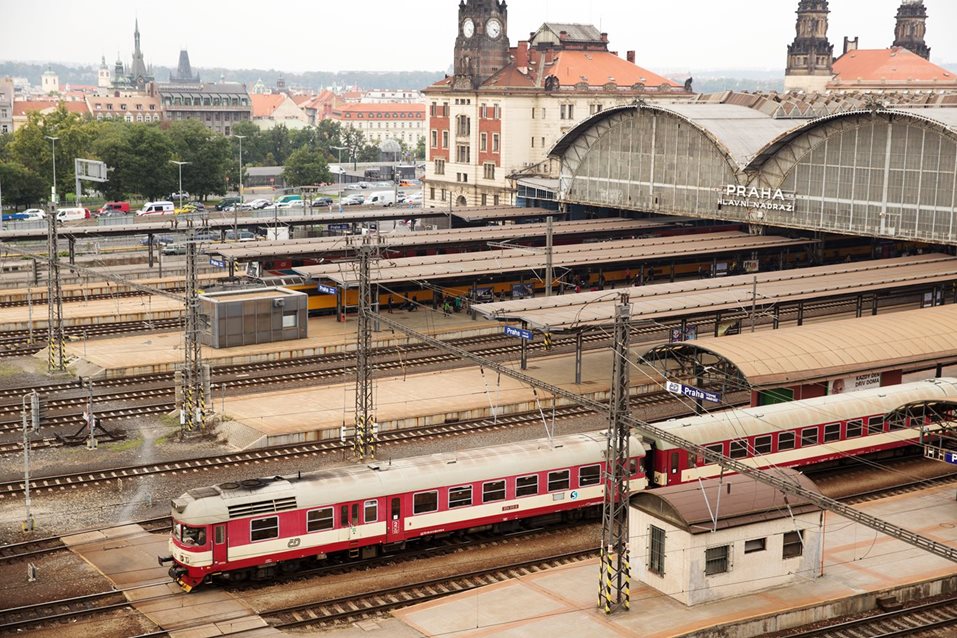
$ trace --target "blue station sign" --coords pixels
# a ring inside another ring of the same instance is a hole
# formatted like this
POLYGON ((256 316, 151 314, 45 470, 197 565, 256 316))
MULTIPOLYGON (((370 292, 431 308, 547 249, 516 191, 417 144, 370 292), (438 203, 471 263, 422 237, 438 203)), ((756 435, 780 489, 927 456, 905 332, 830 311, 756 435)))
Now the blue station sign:
POLYGON ((335 287, 329 286, 322 284, 317 284, 317 293, 324 294, 333 295, 337 294, 337 290, 335 287))
POLYGON ((209 260, 209 264, 214 267, 221 268, 226 268, 226 260, 222 258, 210 257, 209 260))
POLYGON ((950 451, 945 453, 944 460, 948 463, 957 465, 957 452, 950 451))
POLYGON ((504 326, 504 332, 505 336, 521 338, 527 341, 532 341, 534 336, 533 332, 529 330, 517 328, 510 326, 504 326))
POLYGON ((695 399, 716 403, 721 403, 721 394, 710 392, 691 386, 669 381, 666 384, 666 391, 673 394, 684 396, 695 399))

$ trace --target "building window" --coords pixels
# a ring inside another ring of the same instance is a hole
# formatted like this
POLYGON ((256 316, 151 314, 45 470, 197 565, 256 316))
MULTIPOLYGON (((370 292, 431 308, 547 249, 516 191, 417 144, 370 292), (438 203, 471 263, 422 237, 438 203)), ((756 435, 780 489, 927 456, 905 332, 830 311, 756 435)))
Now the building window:
POLYGON ((312 532, 330 529, 334 528, 333 513, 333 508, 328 507, 307 512, 307 532, 312 532))
POLYGON ((433 129, 432 131, 431 129, 431 146, 432 148, 436 148, 438 143, 438 131, 433 129))
POLYGON ((436 114, 436 102, 432 102, 430 105, 430 116, 435 116, 436 114))
POLYGON ((438 511, 438 491, 430 491, 413 495, 413 514, 419 514, 438 511))
POLYGON ((253 542, 277 538, 279 534, 278 527, 278 517, 274 516, 250 521, 250 538, 253 542))
POLYGON ((518 477, 516 480, 516 497, 535 495, 538 493, 538 475, 532 475, 530 476, 518 477))
POLYGON ((470 117, 463 115, 459 115, 456 119, 456 135, 460 137, 466 136, 470 136, 470 117))
POLYGON ((434 173, 437 175, 445 175, 445 159, 436 159, 434 162, 434 173))
POLYGON ((430 187, 430 200, 434 201, 435 199, 435 189, 434 187, 430 187))
POLYGON ((535 138, 533 135, 530 139, 530 146, 531 148, 535 148, 535 138))
POLYGON ((660 576, 664 576, 665 546, 665 531, 653 525, 649 526, 649 535, 650 539, 649 546, 649 550, 648 571, 660 576))
POLYGON ((541 109, 541 119, 546 119, 546 109, 547 108, 543 107, 541 109))
POLYGON ((472 502, 472 486, 462 486, 458 487, 449 488, 448 501, 448 507, 451 509, 461 507, 470 506, 472 502))
POLYGON ((549 492, 565 490, 569 489, 570 483, 570 472, 568 469, 548 473, 548 481, 547 483, 549 492))
POLYGON ((487 206, 487 194, 483 193, 481 195, 481 206, 487 206))
POLYGON ((470 149, 469 145, 461 144, 456 146, 456 162, 466 164, 470 163, 470 149))
POLYGON ((803 530, 794 531, 784 533, 782 558, 785 559, 801 556, 803 553, 803 530))
POLYGON ((483 165, 484 173, 484 178, 488 180, 495 180, 495 163, 486 163, 483 165))
POLYGON ((761 538, 759 539, 754 539, 745 541, 745 545, 744 552, 746 554, 764 551, 766 550, 766 538, 761 538))
POLYGON ((493 133, 492 140, 492 153, 498 153, 500 148, 500 137, 498 133, 493 133))
POLYGON ((447 130, 443 130, 442 133, 442 147, 445 148, 449 148, 449 131, 447 130))
POLYGON ((545 149, 545 138, 543 135, 541 138, 541 148, 545 149))
POLYGON ((506 495, 506 484, 504 480, 497 481, 493 481, 483 484, 483 502, 486 503, 497 501, 504 500, 506 495))
POLYGON ((480 106, 480 119, 487 119, 487 106, 484 102, 480 106))
POLYGON ((532 106, 534 107, 531 107, 531 119, 536 119, 536 107, 532 106))
POLYGON ((498 193, 497 195, 496 193, 494 196, 493 194, 493 206, 498 206, 500 202, 498 193))
POLYGON ((711 575, 729 572, 729 545, 723 545, 707 549, 705 555, 705 575, 711 575))
POLYGON ((480 134, 480 151, 483 152, 487 150, 487 141, 488 135, 484 132, 480 134))
POLYGON ((285 328, 294 328, 298 326, 298 312, 294 310, 284 312, 282 316, 282 326, 285 330, 285 328))
POLYGON ((446 189, 442 188, 444 189, 441 189, 441 196, 440 198, 442 202, 446 201, 446 189))

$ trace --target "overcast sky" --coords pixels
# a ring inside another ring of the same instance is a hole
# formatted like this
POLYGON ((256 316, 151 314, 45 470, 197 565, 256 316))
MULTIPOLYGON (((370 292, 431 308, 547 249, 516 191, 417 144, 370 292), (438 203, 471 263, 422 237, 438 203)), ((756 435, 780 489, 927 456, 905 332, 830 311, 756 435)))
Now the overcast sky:
MULTIPOLYGON (((98 0, 92 3, 69 0, 2 0, 4 17, 0 25, 0 61, 50 61, 94 65, 104 54, 111 65, 118 53, 128 64, 133 48, 132 32, 135 17, 139 19, 143 52, 148 63, 175 67, 181 47, 188 49, 193 66, 208 67, 276 69, 287 72, 356 70, 444 70, 449 67, 456 33, 458 0, 415 0, 400 2, 381 0, 286 0, 248 3, 216 0, 98 0)), ((680 72, 730 68, 784 69, 786 46, 793 38, 797 0, 513 0, 509 1, 509 37, 513 45, 546 21, 592 23, 608 33, 612 51, 637 50, 637 63, 652 70, 680 72)), ((860 48, 885 48, 891 44, 898 0, 831 0, 829 37, 839 55, 844 35, 861 36, 860 48)), ((957 3, 953 0, 925 0, 929 15, 927 41, 932 49, 932 60, 939 63, 957 62, 957 3)))

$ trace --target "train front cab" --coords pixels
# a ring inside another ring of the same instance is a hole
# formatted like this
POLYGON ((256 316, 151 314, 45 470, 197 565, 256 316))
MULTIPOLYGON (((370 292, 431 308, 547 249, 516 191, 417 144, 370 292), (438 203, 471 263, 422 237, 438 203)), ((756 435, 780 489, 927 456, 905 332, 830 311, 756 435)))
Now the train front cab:
POLYGON ((227 563, 227 550, 226 525, 220 524, 207 526, 187 525, 174 521, 168 544, 170 555, 159 559, 160 564, 173 563, 168 573, 187 593, 202 582, 210 575, 227 563))

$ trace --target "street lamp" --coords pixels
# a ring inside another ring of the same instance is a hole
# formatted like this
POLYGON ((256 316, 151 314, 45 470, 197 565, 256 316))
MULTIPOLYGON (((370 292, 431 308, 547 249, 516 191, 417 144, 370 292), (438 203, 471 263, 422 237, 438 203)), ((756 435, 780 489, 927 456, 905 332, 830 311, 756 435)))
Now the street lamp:
POLYGON ((346 146, 331 146, 331 148, 338 151, 338 179, 338 187, 339 205, 340 213, 342 210, 342 180, 343 170, 341 160, 341 151, 349 148, 346 146))
POLYGON ((56 188, 56 171, 55 148, 55 142, 60 138, 52 136, 44 136, 45 138, 51 140, 52 144, 52 157, 53 179, 53 184, 51 188, 51 202, 52 206, 50 210, 55 211, 55 208, 58 203, 58 200, 56 188))
POLYGON ((238 240, 238 233, 237 229, 238 225, 238 209, 244 202, 243 196, 244 198, 242 159, 242 141, 248 136, 240 135, 234 135, 235 138, 239 139, 239 171, 240 175, 239 186, 239 206, 234 206, 234 239, 238 240))
POLYGON ((183 161, 170 160, 170 162, 178 166, 179 182, 179 186, 177 194, 177 197, 179 201, 179 208, 182 209, 182 200, 183 196, 182 183, 182 166, 191 163, 183 161))

